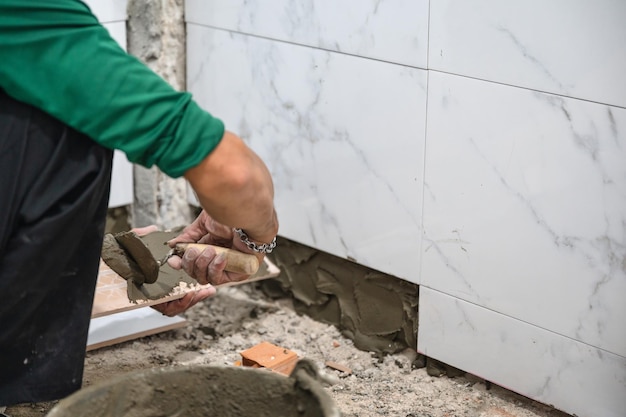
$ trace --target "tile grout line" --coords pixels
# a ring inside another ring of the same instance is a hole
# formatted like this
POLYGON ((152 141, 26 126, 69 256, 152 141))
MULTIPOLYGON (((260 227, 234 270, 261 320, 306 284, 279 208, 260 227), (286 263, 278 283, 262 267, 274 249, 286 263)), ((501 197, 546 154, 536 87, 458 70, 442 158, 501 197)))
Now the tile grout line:
MULTIPOLYGON (((430 75, 430 71, 426 69, 426 90, 425 103, 424 126, 424 134, 422 162, 422 183, 420 207, 421 218, 420 219, 420 230, 421 234, 419 237, 419 253, 417 254, 419 258, 418 285, 421 285, 421 278, 423 267, 423 248, 425 232, 424 221, 425 216, 424 213, 424 203, 426 191, 427 157, 426 159, 428 140, 429 103, 430 75)), ((428 11, 427 49, 426 56, 427 68, 429 65, 430 33, 430 2, 429 0, 428 11)), ((418 309, 418 316, 419 314, 419 307, 418 309)))
POLYGON ((527 325, 567 339, 574 342, 579 343, 588 347, 599 350, 607 354, 614 355, 621 358, 626 359, 626 357, 620 354, 598 346, 592 345, 591 343, 576 339, 572 337, 536 324, 534 324, 520 318, 512 316, 472 301, 466 300, 426 285, 420 285, 420 287, 428 288, 430 290, 468 304, 475 307, 489 311, 503 317, 508 318, 527 325))
POLYGON ((571 96, 566 95, 536 88, 527 87, 499 81, 485 79, 479 77, 455 73, 438 69, 429 68, 429 54, 430 43, 427 47, 427 69, 419 66, 410 65, 373 57, 359 55, 352 53, 319 47, 301 43, 274 38, 266 36, 203 24, 191 21, 185 21, 186 24, 191 24, 197 26, 234 34, 296 46, 353 57, 416 69, 424 71, 431 71, 458 77, 490 83, 554 96, 606 106, 614 108, 626 110, 626 106, 617 105, 594 100, 571 96))

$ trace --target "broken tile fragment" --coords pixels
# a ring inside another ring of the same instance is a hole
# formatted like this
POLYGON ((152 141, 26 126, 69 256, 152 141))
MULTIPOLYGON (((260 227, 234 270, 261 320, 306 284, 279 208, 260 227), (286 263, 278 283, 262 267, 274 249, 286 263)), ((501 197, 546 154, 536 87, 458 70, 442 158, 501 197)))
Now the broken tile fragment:
POLYGON ((256 368, 266 368, 274 372, 286 375, 289 375, 295 366, 299 356, 294 352, 288 349, 274 345, 265 341, 256 345, 251 348, 241 352, 241 365, 256 368))

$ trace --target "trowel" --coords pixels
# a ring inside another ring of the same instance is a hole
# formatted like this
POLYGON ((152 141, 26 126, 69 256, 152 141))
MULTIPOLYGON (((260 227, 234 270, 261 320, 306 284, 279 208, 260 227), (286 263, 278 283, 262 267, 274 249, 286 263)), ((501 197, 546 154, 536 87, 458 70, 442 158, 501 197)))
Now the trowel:
POLYGON ((103 261, 116 273, 127 280, 131 280, 138 286, 155 283, 158 279, 160 268, 167 263, 167 259, 174 255, 182 256, 187 249, 194 248, 201 251, 210 246, 215 250, 217 254, 224 253, 226 260, 225 270, 250 275, 256 273, 259 267, 259 260, 253 255, 244 253, 231 249, 213 245, 190 243, 180 243, 170 250, 162 260, 156 260, 151 251, 137 234, 131 231, 114 234, 106 234, 103 241, 102 256, 103 261))

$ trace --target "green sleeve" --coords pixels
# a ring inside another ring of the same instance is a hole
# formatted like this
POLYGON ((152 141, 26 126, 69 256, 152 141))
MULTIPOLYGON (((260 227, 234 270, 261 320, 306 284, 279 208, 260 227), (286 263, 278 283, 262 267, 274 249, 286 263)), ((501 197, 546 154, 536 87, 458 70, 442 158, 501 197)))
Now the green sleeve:
POLYGON ((135 58, 127 54, 110 36, 107 30, 101 26, 85 4, 77 0, 0 0, 0 87, 15 98, 39 108, 108 148, 123 150, 130 161, 149 167, 155 164, 172 177, 179 177, 188 169, 196 165, 217 146, 224 133, 223 123, 201 109, 192 99, 189 93, 175 91, 170 85, 135 58))

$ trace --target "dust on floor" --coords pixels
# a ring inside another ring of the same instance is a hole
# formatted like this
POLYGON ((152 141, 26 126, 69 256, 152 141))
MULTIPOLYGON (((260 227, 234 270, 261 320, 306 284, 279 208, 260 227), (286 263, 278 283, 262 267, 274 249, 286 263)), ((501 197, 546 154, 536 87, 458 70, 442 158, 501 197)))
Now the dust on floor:
MULTIPOLYGON (((102 349, 88 353, 85 365, 84 386, 89 386, 127 372, 172 365, 218 364, 229 365, 240 359, 239 352, 265 341, 294 350, 299 356, 313 359, 321 368, 328 360, 351 369, 349 375, 326 367, 323 372, 335 383, 326 388, 345 417, 390 416, 415 417, 568 417, 568 415, 493 385, 487 390, 484 381, 470 375, 454 378, 429 376, 423 368, 415 369, 415 353, 411 351, 381 357, 355 348, 351 340, 344 338, 336 328, 296 314, 289 299, 272 300, 263 295, 255 283, 220 289, 215 297, 196 306, 185 314, 190 324, 184 328, 102 349)), ((9 407, 5 413, 12 417, 43 416, 53 407, 55 403, 38 403, 9 407)))

